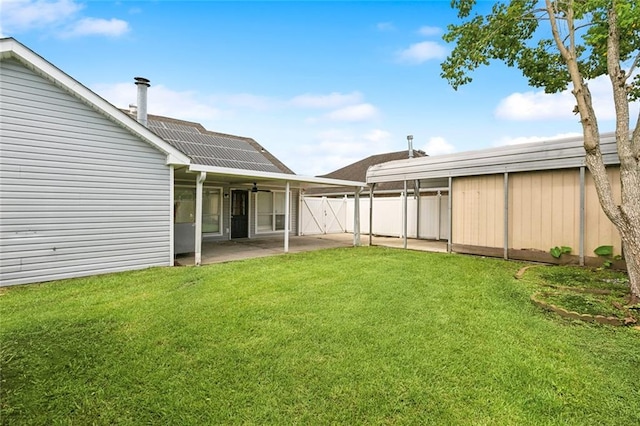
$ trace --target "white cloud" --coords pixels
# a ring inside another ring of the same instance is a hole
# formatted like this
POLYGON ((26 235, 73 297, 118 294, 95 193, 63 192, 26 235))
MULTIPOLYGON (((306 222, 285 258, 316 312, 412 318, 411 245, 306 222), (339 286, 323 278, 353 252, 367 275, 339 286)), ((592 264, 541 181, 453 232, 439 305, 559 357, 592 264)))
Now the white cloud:
POLYGON ((381 22, 376 25, 377 30, 382 31, 391 31, 395 30, 395 27, 393 23, 391 22, 381 22))
POLYGON ((411 64, 420 64, 432 59, 442 59, 446 56, 447 52, 446 48, 442 45, 438 43, 430 41, 426 41, 413 44, 408 48, 397 53, 397 58, 399 62, 411 64))
POLYGON ((455 152, 456 148, 445 140, 445 138, 437 136, 438 137, 431 137, 428 142, 424 146, 423 150, 430 156, 449 154, 455 152))
POLYGON ((245 108, 260 111, 266 111, 275 108, 280 103, 276 100, 268 97, 243 93, 245 94, 235 94, 220 98, 223 101, 232 107, 245 108))
POLYGON ((85 5, 74 0, 0 0, 2 9, 0 16, 0 32, 3 36, 16 34, 22 32, 36 30, 45 31, 64 38, 83 36, 101 36, 118 37, 130 31, 129 24, 125 21, 114 18, 108 19, 78 16, 85 5))
POLYGON ((442 33, 442 29, 438 27, 427 26, 423 26, 418 30, 418 34, 425 36, 433 36, 438 35, 442 33))
MULTIPOLYGON (((501 100, 495 110, 495 116, 501 119, 517 121, 551 120, 556 119, 560 120, 571 119, 579 120, 579 117, 572 112, 577 102, 569 89, 560 93, 554 94, 548 94, 543 91, 530 91, 522 93, 518 92, 512 94, 501 100)), ((607 76, 601 76, 588 82, 594 108, 599 120, 615 120, 615 113, 610 80, 607 76)), ((637 116, 640 106, 640 102, 635 102, 631 107, 631 116, 637 116)))
POLYGON ((392 136, 390 132, 384 130, 378 129, 373 129, 363 135, 363 139, 371 142, 378 143, 387 143, 391 141, 392 136))
POLYGON ((356 103, 361 102, 362 98, 362 94, 358 92, 354 92, 346 94, 338 92, 333 92, 327 95, 311 94, 305 94, 294 97, 290 100, 290 104, 297 107, 308 108, 316 108, 320 109, 325 108, 335 108, 356 103))
POLYGON ((583 134, 575 132, 565 133, 558 134, 551 136, 544 136, 508 137, 504 137, 493 143, 493 146, 502 146, 513 145, 544 141, 555 140, 574 137, 579 137, 583 134))
POLYGON ((575 104, 575 100, 568 90, 558 94, 548 94, 541 91, 536 92, 530 91, 522 93, 514 93, 501 100, 495 111, 496 118, 521 121, 534 120, 564 119, 569 118, 573 115, 572 110, 575 104))
POLYGON ((297 146, 295 150, 296 161, 301 164, 305 175, 315 175, 326 174, 372 155, 392 151, 393 147, 392 133, 379 129, 362 130, 334 128, 317 132, 310 143, 297 146))
POLYGON ((334 121, 342 121, 353 122, 370 120, 378 116, 378 111, 376 107, 368 103, 359 103, 361 104, 351 105, 335 110, 325 115, 326 119, 334 121))
POLYGON ((75 16, 84 6, 72 0, 4 0, 1 2, 2 12, 0 15, 0 20, 2 27, 2 32, 18 32, 38 27, 43 27, 54 26, 67 21, 75 16))
POLYGON ((83 18, 73 24, 68 31, 63 32, 63 37, 75 37, 99 35, 113 37, 118 37, 130 31, 129 24, 125 21, 113 18, 109 20, 97 18, 83 18))

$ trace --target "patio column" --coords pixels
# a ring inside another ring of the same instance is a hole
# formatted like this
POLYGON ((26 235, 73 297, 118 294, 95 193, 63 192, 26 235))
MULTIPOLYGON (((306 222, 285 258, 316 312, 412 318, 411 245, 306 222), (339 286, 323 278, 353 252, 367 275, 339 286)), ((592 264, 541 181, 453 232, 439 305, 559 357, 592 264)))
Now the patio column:
POLYGON ((170 251, 169 266, 175 266, 175 185, 175 166, 170 164, 169 170, 170 174, 169 179, 169 184, 170 192, 169 196, 170 208, 169 222, 170 234, 170 251))
POLYGON ((353 246, 361 246, 360 231, 360 192, 362 188, 356 186, 354 196, 354 235, 353 246))
POLYGON ((585 261, 585 226, 586 222, 585 209, 585 166, 581 166, 579 170, 580 188, 580 197, 579 230, 579 265, 584 267, 585 261))
POLYGON ((408 181, 404 180, 404 189, 403 198, 404 196, 402 208, 403 231, 402 229, 403 237, 403 248, 406 249, 407 247, 407 228, 408 228, 407 224, 408 220, 407 215, 408 211, 407 182, 408 181))
POLYGON ((416 201, 416 239, 420 239, 421 210, 420 201, 420 180, 416 179, 414 182, 414 198, 416 201))
POLYGON ((437 190, 437 210, 436 215, 437 221, 436 219, 437 224, 436 239, 436 241, 440 241, 440 237, 441 237, 440 233, 441 225, 441 208, 442 202, 441 198, 442 198, 441 190, 437 190))
POLYGON ((206 172, 200 172, 196 180, 196 190, 195 235, 195 265, 201 265, 201 259, 202 251, 201 253, 202 241, 202 221, 203 199, 203 184, 207 176, 206 172))
POLYGON ((373 207, 374 195, 375 183, 372 183, 370 187, 369 208, 369 246, 373 245, 372 244, 373 224, 373 207))
POLYGON ((289 231, 290 225, 289 227, 290 215, 290 182, 287 181, 285 187, 285 213, 284 236, 284 252, 288 254, 289 248, 289 231))
POLYGON ((453 225, 452 220, 453 216, 452 203, 453 192, 452 191, 452 179, 451 175, 448 179, 448 237, 447 250, 450 254, 452 251, 452 237, 453 225))
POLYGON ((509 173, 504 171, 504 221, 503 225, 504 231, 504 239, 503 258, 508 261, 509 235, 509 173))

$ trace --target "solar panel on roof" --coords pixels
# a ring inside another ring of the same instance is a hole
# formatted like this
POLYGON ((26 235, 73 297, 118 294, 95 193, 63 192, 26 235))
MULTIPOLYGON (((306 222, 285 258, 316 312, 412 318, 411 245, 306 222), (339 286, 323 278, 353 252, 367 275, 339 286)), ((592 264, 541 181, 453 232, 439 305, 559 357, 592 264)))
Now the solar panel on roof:
POLYGON ((282 171, 246 140, 240 138, 215 134, 202 133, 197 126, 159 120, 149 120, 149 129, 190 157, 198 164, 241 169, 263 171, 280 172, 282 171))

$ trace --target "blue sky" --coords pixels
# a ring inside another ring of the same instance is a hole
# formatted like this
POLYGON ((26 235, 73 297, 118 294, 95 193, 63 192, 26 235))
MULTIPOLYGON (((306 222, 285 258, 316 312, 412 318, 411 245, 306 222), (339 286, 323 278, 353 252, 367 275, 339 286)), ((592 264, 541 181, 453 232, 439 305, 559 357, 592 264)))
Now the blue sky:
MULTIPOLYGON (((303 175, 321 175, 373 154, 407 149, 406 135, 414 135, 414 147, 435 155, 578 134, 582 131, 577 118, 571 111, 575 103, 568 92, 551 96, 529 86, 518 70, 496 64, 473 73, 474 82, 455 91, 440 76, 440 64, 451 48, 441 38, 448 24, 457 20, 447 1, 397 2, 308 2, 123 1, 39 0, 1 0, 1 35, 15 38, 115 105, 124 108, 136 101, 135 75, 150 78, 149 113, 199 122, 210 130, 254 138, 296 172, 303 175)), ((614 130, 613 111, 606 78, 590 82, 602 132, 614 130)), ((481 7, 488 9, 492 3, 483 1, 481 7)))

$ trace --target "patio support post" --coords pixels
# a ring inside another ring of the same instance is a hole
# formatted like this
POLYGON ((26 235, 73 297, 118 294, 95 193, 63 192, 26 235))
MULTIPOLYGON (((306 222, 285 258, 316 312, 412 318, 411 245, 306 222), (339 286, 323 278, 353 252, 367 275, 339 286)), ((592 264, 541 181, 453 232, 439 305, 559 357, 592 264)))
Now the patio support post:
POLYGON ((580 208, 579 217, 579 265, 584 267, 585 261, 585 252, 584 254, 585 246, 585 220, 586 222, 585 211, 585 166, 580 166, 580 208))
POLYGON ((285 187, 285 213, 284 236, 284 252, 288 254, 289 248, 289 228, 290 228, 289 224, 290 218, 290 183, 291 182, 287 181, 285 187))
POLYGON ((437 201, 436 205, 437 210, 436 215, 437 220, 436 221, 437 225, 436 236, 436 241, 440 241, 441 218, 441 199, 442 197, 441 190, 437 190, 437 201))
POLYGON ((504 229, 504 240, 503 257, 506 261, 508 258, 508 240, 509 236, 508 232, 509 216, 509 206, 508 208, 509 200, 509 173, 505 171, 504 176, 504 225, 503 223, 504 229))
POLYGON ((360 193, 362 188, 356 186, 354 196, 354 224, 353 245, 357 247, 361 245, 360 232, 360 193))
POLYGON ((175 174, 175 166, 170 164, 169 173, 170 171, 169 182, 169 186, 170 190, 169 197, 169 203, 170 213, 169 218, 170 240, 170 249, 169 266, 174 266, 175 262, 175 198, 175 190, 174 186, 175 174))
POLYGON ((452 177, 449 177, 448 180, 448 237, 447 250, 450 254, 452 251, 452 231, 453 227, 452 218, 452 177))
POLYGON ((203 184, 206 179, 207 173, 201 171, 196 179, 196 190, 195 235, 195 265, 201 265, 202 249, 202 221, 203 199, 203 184))
POLYGON ((369 208, 369 246, 372 246, 373 223, 373 209, 374 195, 375 183, 372 183, 370 187, 369 208))
POLYGON ((416 200, 416 239, 420 239, 420 216, 421 212, 420 199, 420 180, 416 179, 414 182, 414 197, 416 200))
POLYGON ((404 191, 403 198, 404 196, 403 205, 403 210, 402 214, 403 218, 403 248, 406 249, 407 247, 407 231, 408 225, 407 227, 408 217, 407 219, 408 213, 408 207, 407 186, 407 182, 408 181, 404 180, 404 191))

